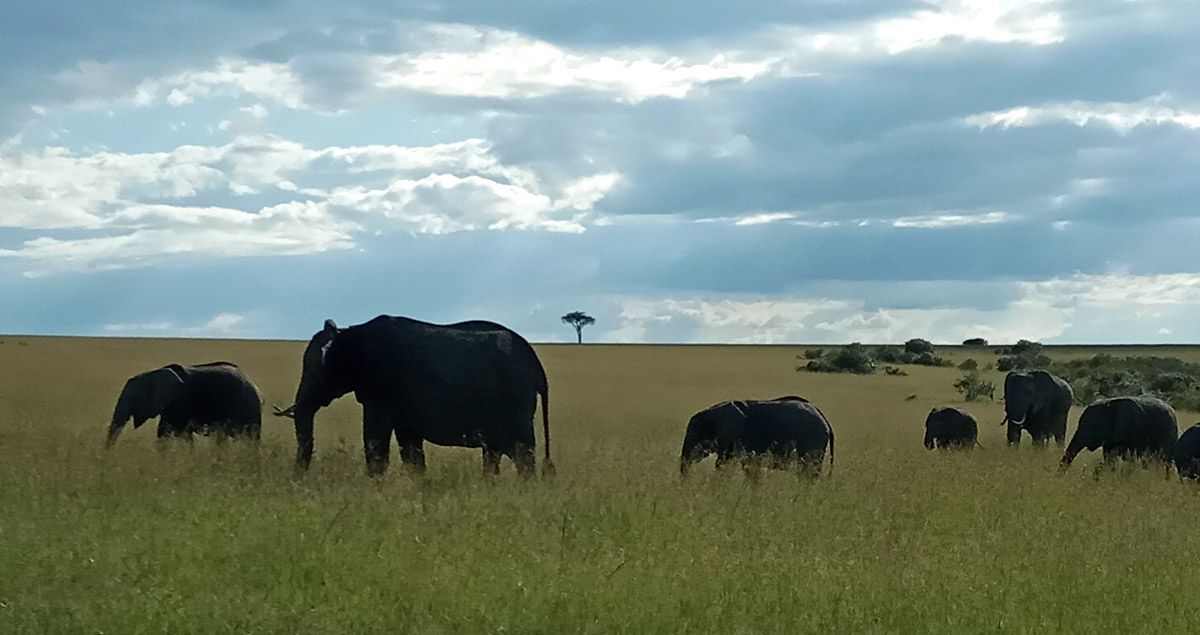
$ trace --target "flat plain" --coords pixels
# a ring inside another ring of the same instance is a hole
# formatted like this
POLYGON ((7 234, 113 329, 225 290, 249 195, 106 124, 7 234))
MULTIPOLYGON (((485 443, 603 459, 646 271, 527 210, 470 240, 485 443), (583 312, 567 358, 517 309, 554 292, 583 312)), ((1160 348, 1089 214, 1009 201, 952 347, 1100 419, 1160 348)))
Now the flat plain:
MULTIPOLYGON (((289 405, 297 385, 304 342, 0 337, 0 632, 55 633, 1012 633, 1181 633, 1200 624, 1195 591, 1200 574, 1200 490, 1154 468, 1093 473, 1100 456, 1086 453, 1065 474, 1057 471, 1058 448, 1004 447, 1001 399, 965 404, 953 387, 959 369, 906 366, 907 376, 796 373, 805 346, 682 346, 536 345, 548 373, 555 477, 522 481, 507 461, 499 478, 482 478, 479 451, 430 447, 425 478, 408 476, 395 464, 383 479, 364 476, 359 407, 349 395, 317 415, 317 455, 311 471, 297 479, 290 468, 295 446, 290 421, 266 416, 261 447, 205 439, 156 447, 153 422, 136 431, 129 425, 113 450, 105 451, 102 440, 117 395, 128 376, 169 363, 236 362, 256 381, 269 405, 289 405), (677 455, 689 415, 726 398, 775 398, 789 393, 809 397, 829 416, 836 433, 836 466, 815 483, 772 472, 752 485, 737 469, 716 474, 710 459, 681 483, 677 455), (980 422, 982 449, 963 453, 929 452, 921 445, 924 416, 938 405, 965 406, 980 422)), ((1200 347, 1047 347, 1054 360, 1098 353, 1164 355, 1200 362, 1200 347)), ((991 348, 937 347, 953 363, 974 357, 982 367, 996 358, 991 348)), ((1181 431, 1200 419, 1195 412, 1178 412, 1181 431)), ((1003 374, 983 371, 999 387, 1003 374)), ((1071 411, 1069 434, 1082 409, 1071 411)))

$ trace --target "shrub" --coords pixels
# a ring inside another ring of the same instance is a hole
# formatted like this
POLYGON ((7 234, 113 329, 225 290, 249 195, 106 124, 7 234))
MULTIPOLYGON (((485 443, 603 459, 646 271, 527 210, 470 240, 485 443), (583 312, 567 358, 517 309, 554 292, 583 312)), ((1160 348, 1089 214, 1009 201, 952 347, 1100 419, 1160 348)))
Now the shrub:
POLYGON ((915 338, 906 342, 903 348, 891 346, 880 346, 875 349, 874 354, 876 361, 891 364, 911 364, 933 366, 943 366, 951 364, 934 353, 933 345, 926 340, 915 338))
POLYGON ((889 365, 884 367, 885 374, 895 376, 906 376, 909 374, 902 369, 898 367, 889 365))
POLYGON ((1042 353, 1043 344, 1022 339, 1012 346, 1002 349, 996 352, 1006 355, 996 361, 996 369, 1003 372, 1014 370, 1046 369, 1052 364, 1052 360, 1042 353))
POLYGON ((996 369, 1003 372, 1015 370, 1017 371, 1048 368, 1053 362, 1050 358, 1044 355, 1031 356, 1019 355, 1000 357, 996 362, 996 369))
POLYGON ((954 382, 954 386, 959 392, 963 394, 966 401, 971 402, 975 401, 985 395, 989 400, 993 400, 995 388, 993 382, 981 379, 977 372, 968 372, 954 382))
POLYGON ((958 369, 966 371, 975 371, 978 369, 978 365, 977 361, 972 358, 968 358, 958 365, 958 369))
POLYGON ((899 348, 884 346, 876 348, 875 355, 877 361, 887 363, 907 363, 905 354, 899 348))
POLYGON ((804 359, 818 359, 822 357, 825 353, 824 349, 817 348, 819 349, 806 349, 803 354, 804 359))
POLYGON ((860 343, 855 342, 842 348, 835 355, 826 355, 808 362, 803 368, 811 372, 847 372, 859 374, 870 374, 875 372, 875 364, 873 355, 860 343))
POLYGON ((1105 354, 1098 354, 1089 359, 1075 360, 1053 365, 1051 371, 1070 382, 1074 392, 1076 405, 1086 405, 1103 398, 1144 394, 1150 394, 1163 399, 1179 409, 1188 410, 1200 410, 1200 364, 1187 362, 1180 359, 1148 356, 1136 356, 1117 357, 1105 354))

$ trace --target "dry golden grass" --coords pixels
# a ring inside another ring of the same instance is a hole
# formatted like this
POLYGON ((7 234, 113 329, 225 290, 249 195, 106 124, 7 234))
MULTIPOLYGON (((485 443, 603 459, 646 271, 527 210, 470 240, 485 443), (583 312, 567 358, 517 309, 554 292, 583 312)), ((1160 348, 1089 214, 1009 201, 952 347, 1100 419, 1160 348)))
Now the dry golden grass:
MULTIPOLYGON (((774 633, 1181 632, 1196 626, 1193 583, 1200 571, 1200 547, 1194 537, 1198 492, 1155 470, 1127 470, 1091 478, 1097 456, 1084 456, 1065 476, 1056 473, 1057 451, 1003 448, 1000 402, 965 405, 980 420, 982 452, 928 453, 921 445, 923 419, 933 405, 962 404, 951 383, 962 373, 953 368, 906 367, 908 377, 796 373, 801 347, 539 345, 549 377, 556 479, 521 482, 508 464, 499 479, 481 479, 478 451, 430 447, 428 476, 418 481, 395 469, 383 480, 363 476, 359 406, 348 396, 317 416, 317 456, 310 474, 293 481, 291 422, 269 418, 260 450, 206 440, 157 450, 152 426, 126 431, 112 452, 102 451, 103 435, 117 395, 127 376, 168 363, 237 362, 257 382, 269 403, 290 404, 298 380, 303 342, 78 339, 3 336, 0 353, 0 632, 244 632, 774 633), (714 474, 708 462, 685 484, 678 480, 677 459, 683 428, 691 413, 727 398, 769 398, 787 394, 807 396, 829 416, 837 433, 837 464, 832 477, 805 484, 786 474, 770 474, 753 487, 739 474, 714 474)), ((1200 362, 1200 347, 1049 350, 1053 358, 1097 353, 1169 355, 1200 362)), ((991 349, 938 348, 953 360, 992 361, 991 349)), ((1180 413, 1181 428, 1197 421, 1197 413, 1180 413)))

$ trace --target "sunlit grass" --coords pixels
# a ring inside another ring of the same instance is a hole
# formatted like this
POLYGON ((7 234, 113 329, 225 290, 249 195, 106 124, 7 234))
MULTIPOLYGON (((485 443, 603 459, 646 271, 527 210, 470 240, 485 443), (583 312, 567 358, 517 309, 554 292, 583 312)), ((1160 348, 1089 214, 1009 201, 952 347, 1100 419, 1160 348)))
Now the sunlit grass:
MULTIPOLYGON (((555 479, 521 481, 508 463, 499 479, 483 479, 478 451, 430 448, 427 477, 412 479, 396 466, 381 480, 364 477, 357 405, 348 397, 318 416, 317 456, 310 474, 295 480, 290 470, 295 441, 286 422, 270 419, 261 448, 199 440, 157 449, 151 426, 126 432, 111 453, 101 448, 105 424, 126 377, 169 362, 235 361, 244 367, 272 403, 289 404, 298 378, 301 343, 38 339, 18 348, 5 336, 0 360, 0 632, 208 633, 455 632, 562 633, 912 633, 1181 632, 1195 625, 1194 584, 1200 564, 1195 528, 1200 495, 1156 469, 1092 473, 1099 456, 1085 455, 1064 475, 1056 470, 1059 451, 1003 448, 1000 403, 965 405, 980 420, 982 452, 928 452, 921 446, 923 417, 932 406, 958 402, 954 369, 910 368, 908 377, 816 375, 792 371, 801 347, 539 347, 550 377, 555 479), (728 397, 807 396, 830 417, 838 436, 834 475, 811 484, 784 473, 769 473, 753 486, 735 470, 718 475, 707 461, 684 483, 676 467, 682 431, 689 414, 728 397)), ((956 350, 948 356, 991 361, 991 352, 956 350)), ((1181 427, 1196 421, 1196 413, 1181 413, 1181 427)), ((1195 356, 1200 349, 1177 349, 1166 354, 1195 356)))

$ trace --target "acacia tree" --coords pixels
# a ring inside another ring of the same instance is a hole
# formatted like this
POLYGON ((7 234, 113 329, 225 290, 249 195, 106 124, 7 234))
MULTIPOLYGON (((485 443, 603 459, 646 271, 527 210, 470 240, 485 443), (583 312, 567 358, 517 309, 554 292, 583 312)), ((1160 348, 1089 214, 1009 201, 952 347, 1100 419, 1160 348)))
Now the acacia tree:
POLYGON ((581 311, 575 311, 565 315, 561 318, 563 322, 569 324, 576 330, 577 336, 577 343, 582 343, 582 331, 583 327, 594 324, 596 319, 581 311))

